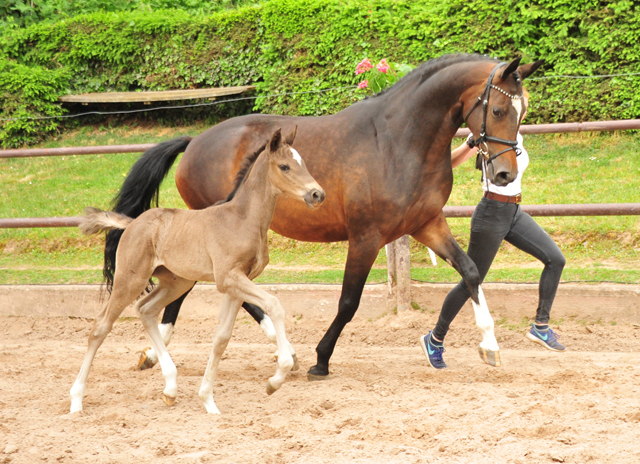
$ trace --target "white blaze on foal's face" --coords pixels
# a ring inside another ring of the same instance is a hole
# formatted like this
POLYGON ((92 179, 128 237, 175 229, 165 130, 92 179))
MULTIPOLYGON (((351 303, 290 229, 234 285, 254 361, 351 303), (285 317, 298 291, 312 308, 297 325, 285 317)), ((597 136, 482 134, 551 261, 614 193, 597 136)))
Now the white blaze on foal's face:
POLYGON ((297 161, 299 165, 302 165, 302 161, 301 157, 297 151, 291 147, 290 146, 290 150, 295 161, 297 161))

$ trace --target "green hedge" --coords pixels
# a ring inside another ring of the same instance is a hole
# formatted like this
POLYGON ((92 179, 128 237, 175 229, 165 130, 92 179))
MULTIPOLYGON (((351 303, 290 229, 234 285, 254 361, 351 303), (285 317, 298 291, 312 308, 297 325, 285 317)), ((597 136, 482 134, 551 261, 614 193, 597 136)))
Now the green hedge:
MULTIPOLYGON (((482 53, 506 59, 521 55, 526 63, 542 57, 547 60, 538 77, 562 74, 583 75, 640 72, 640 5, 632 1, 558 0, 529 1, 497 0, 490 2, 471 0, 271 0, 261 5, 207 16, 195 16, 177 10, 148 13, 99 13, 71 18, 54 24, 39 24, 12 31, 0 41, 2 77, 8 68, 34 70, 30 77, 48 91, 15 93, 4 76, 0 82, 4 118, 18 114, 48 114, 56 106, 50 98, 53 93, 74 93, 103 91, 152 90, 250 84, 257 84, 259 96, 357 84, 354 65, 364 57, 416 64, 447 53, 482 53)), ((533 104, 528 122, 551 122, 640 118, 640 76, 599 79, 554 79, 529 81, 533 104)), ((362 96, 355 90, 257 99, 255 111, 310 115, 334 113, 362 96)), ((3 125, 0 140, 4 146, 20 145, 36 138, 25 123, 14 122, 3 125)), ((54 122, 27 123, 43 132, 56 129, 54 122)))

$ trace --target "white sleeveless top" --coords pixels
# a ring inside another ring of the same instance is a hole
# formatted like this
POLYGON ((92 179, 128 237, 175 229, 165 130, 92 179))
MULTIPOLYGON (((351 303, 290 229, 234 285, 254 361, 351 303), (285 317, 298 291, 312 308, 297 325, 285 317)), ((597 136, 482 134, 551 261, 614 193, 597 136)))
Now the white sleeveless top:
POLYGON ((487 192, 487 187, 490 192, 508 196, 515 196, 521 194, 522 190, 522 185, 521 183, 524 171, 525 171, 529 164, 529 154, 523 146, 523 136, 518 132, 517 137, 517 144, 516 148, 519 149, 521 154, 517 158, 517 163, 518 173, 516 178, 513 182, 501 187, 486 181, 485 165, 483 162, 483 187, 483 191, 487 192))

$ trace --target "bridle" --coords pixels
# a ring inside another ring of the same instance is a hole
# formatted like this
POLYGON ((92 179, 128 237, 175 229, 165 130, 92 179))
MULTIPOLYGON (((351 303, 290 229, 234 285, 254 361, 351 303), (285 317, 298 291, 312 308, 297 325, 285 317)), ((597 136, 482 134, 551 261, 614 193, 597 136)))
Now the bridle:
POLYGON ((478 153, 487 164, 491 163, 497 157, 511 150, 515 151, 517 157, 521 152, 515 148, 518 144, 517 140, 507 140, 492 136, 486 135, 486 126, 489 96, 491 89, 495 89, 512 99, 518 100, 523 98, 523 95, 516 96, 508 93, 499 87, 492 84, 492 81, 496 72, 501 66, 507 64, 504 62, 499 62, 494 68, 489 75, 486 86, 482 94, 478 98, 475 104, 464 119, 465 123, 481 102, 482 103, 483 115, 483 119, 480 134, 478 138, 473 138, 470 145, 478 147, 478 153), (490 157, 487 142, 493 142, 510 146, 509 147, 490 157))

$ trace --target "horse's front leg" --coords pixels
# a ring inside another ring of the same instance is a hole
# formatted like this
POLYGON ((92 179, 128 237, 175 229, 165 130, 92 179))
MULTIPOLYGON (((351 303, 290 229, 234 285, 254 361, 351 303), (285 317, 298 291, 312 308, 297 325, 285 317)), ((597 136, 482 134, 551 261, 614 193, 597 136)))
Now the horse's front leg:
POLYGON ((309 380, 323 380, 329 378, 329 361, 339 337, 346 324, 351 321, 358 308, 366 280, 380 249, 381 244, 377 235, 375 239, 365 240, 350 240, 340 300, 337 315, 317 347, 317 364, 310 369, 307 375, 309 380))
POLYGON ((446 261, 460 273, 470 292, 476 320, 476 324, 482 336, 482 340, 478 348, 481 359, 492 366, 500 366, 499 347, 494 332, 494 322, 480 286, 482 279, 476 265, 460 247, 455 240, 449 228, 443 213, 441 213, 412 235, 413 238, 429 247, 439 256, 446 261))
POLYGON ((215 403, 213 397, 213 392, 214 382, 217 372, 219 362, 227 346, 232 334, 234 322, 240 307, 242 300, 238 300, 225 293, 218 316, 219 320, 219 324, 213 339, 212 351, 207 366, 199 392, 199 395, 208 413, 217 414, 221 414, 215 403))
POLYGON ((285 331, 285 312, 279 301, 276 297, 261 289, 244 274, 238 270, 234 270, 229 273, 224 280, 223 291, 241 300, 264 309, 266 313, 271 319, 274 326, 278 351, 278 366, 275 375, 270 378, 267 383, 267 393, 270 395, 280 388, 284 381, 288 373, 292 368, 294 364, 293 358, 290 349, 290 344, 287 339, 285 331))
MULTIPOLYGON (((242 306, 260 326, 267 337, 272 343, 277 344, 275 328, 271 320, 260 307, 244 302, 242 306)), ((295 371, 299 370, 299 363, 294 349, 290 343, 289 345, 289 351, 293 358, 294 364, 291 370, 295 371)), ((277 362, 278 351, 276 351, 274 356, 277 362)))

